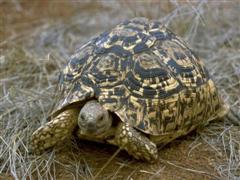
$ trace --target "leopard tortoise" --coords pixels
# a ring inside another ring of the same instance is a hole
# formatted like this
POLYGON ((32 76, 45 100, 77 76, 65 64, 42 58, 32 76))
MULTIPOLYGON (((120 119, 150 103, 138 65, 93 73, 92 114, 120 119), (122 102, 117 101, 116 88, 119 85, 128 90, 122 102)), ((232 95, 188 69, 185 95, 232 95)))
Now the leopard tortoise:
POLYGON ((123 149, 136 158, 152 162, 158 158, 158 150, 157 146, 162 147, 178 137, 184 135, 197 128, 206 125, 211 120, 222 117, 228 113, 228 107, 219 96, 216 88, 203 62, 189 49, 184 41, 157 21, 149 20, 145 18, 133 18, 118 25, 110 31, 101 34, 94 38, 78 49, 60 75, 59 88, 58 92, 59 98, 53 111, 49 116, 49 121, 34 132, 31 141, 32 152, 41 153, 67 138, 75 132, 79 138, 93 141, 110 143, 123 149))

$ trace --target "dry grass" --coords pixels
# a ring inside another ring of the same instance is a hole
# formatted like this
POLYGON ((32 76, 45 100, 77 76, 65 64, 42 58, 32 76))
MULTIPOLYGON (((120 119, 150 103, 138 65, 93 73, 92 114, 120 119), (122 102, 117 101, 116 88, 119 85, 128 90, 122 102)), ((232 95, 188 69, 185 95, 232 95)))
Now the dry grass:
POLYGON ((58 147, 51 152, 36 157, 28 153, 28 141, 33 131, 38 127, 43 124, 54 102, 55 87, 57 83, 59 71, 67 61, 69 56, 74 50, 93 36, 112 27, 124 19, 136 16, 143 16, 160 20, 175 32, 183 37, 205 62, 217 85, 221 94, 226 102, 230 104, 235 111, 240 114, 240 19, 239 12, 240 6, 237 1, 226 2, 212 1, 163 1, 159 2, 155 1, 141 2, 125 1, 115 2, 99 1, 95 2, 87 1, 82 2, 52 1, 36 1, 32 2, 15 0, 5 2, 0 0, 0 179, 6 178, 13 179, 93 179, 98 174, 98 179, 157 179, 161 176, 161 179, 238 179, 240 175, 240 127, 232 124, 227 119, 212 123, 202 131, 176 140, 165 148, 159 151, 160 158, 158 163, 151 165, 131 159, 126 153, 122 152, 115 156, 116 147, 88 142, 79 142, 74 139, 67 141, 62 147, 58 147), (110 159, 114 155, 109 165, 104 167, 105 163, 110 159))

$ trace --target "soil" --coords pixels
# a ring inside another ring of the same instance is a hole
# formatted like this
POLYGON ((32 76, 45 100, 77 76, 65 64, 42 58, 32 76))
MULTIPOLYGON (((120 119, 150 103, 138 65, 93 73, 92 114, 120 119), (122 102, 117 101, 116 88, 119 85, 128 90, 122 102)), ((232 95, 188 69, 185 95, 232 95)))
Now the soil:
MULTIPOLYGON (((50 173, 47 178, 51 179, 51 176, 57 179, 125 179, 133 180, 138 179, 158 179, 165 180, 186 179, 190 180, 217 179, 227 179, 219 169, 228 160, 228 155, 222 150, 217 149, 207 142, 201 137, 201 133, 192 132, 192 133, 184 137, 177 139, 159 151, 159 158, 158 162, 154 164, 150 164, 138 161, 132 158, 125 152, 121 152, 116 155, 103 170, 102 169, 106 163, 118 149, 110 145, 84 141, 79 141, 74 138, 59 146, 55 152, 44 155, 44 159, 53 158, 55 163, 49 165, 50 173), (96 178, 95 176, 100 171, 102 171, 96 178)), ((27 1, 21 1, 15 0, 11 1, 0 1, 0 53, 10 49, 16 46, 25 46, 26 41, 30 41, 26 36, 33 31, 44 25, 49 26, 55 22, 60 21, 66 24, 72 17, 91 16, 96 19, 90 22, 91 18, 88 19, 90 24, 87 29, 83 27, 83 31, 88 31, 82 35, 86 40, 93 35, 118 23, 119 19, 123 19, 124 17, 118 8, 122 8, 125 13, 124 8, 128 7, 129 12, 132 8, 133 13, 128 15, 130 17, 135 14, 139 16, 143 15, 153 18, 157 16, 151 11, 156 11, 153 3, 149 6, 143 2, 134 4, 129 1, 123 1, 126 3, 107 3, 103 6, 101 1, 92 2, 90 1, 77 2, 71 1, 47 1, 43 0, 27 1), (149 10, 143 11, 145 5, 149 10), (91 22, 93 27, 99 27, 91 29, 91 22), (108 22, 112 16, 113 20, 108 22), (110 16, 107 12, 111 11, 110 16), (103 16, 95 18, 100 15, 103 16), (26 38, 23 40, 19 39, 26 38)), ((174 10, 175 7, 169 2, 163 2, 160 9, 166 15, 174 10)), ((9 170, 0 174, 0 179, 15 179, 9 170)), ((39 179, 38 173, 32 171, 33 179, 39 179)), ((184 31, 186 27, 180 28, 179 32, 184 31)), ((224 121, 219 121, 219 124, 225 125, 224 121)), ((227 8, 232 7, 230 2, 229 6, 222 5, 227 8)), ((217 139, 218 133, 211 139, 217 139)), ((46 167, 40 173, 44 174, 46 167)), ((210 127, 215 125, 209 124, 210 127)))

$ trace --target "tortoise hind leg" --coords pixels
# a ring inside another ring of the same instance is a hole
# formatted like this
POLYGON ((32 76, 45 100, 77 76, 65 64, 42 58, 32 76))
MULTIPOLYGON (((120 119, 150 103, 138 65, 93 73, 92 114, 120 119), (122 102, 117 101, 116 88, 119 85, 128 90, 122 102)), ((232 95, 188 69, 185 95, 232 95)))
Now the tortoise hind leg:
POLYGON ((137 159, 141 159, 149 162, 153 162, 157 160, 158 156, 158 152, 156 144, 154 144, 151 140, 141 133, 136 130, 132 127, 131 128, 128 124, 121 122, 120 122, 117 129, 115 139, 115 145, 116 145, 125 150, 131 155, 137 159))
POLYGON ((221 118, 225 117, 231 122, 235 125, 239 126, 240 124, 240 114, 239 116, 238 112, 234 111, 229 105, 225 104, 223 104, 217 115, 217 118, 221 118))
POLYGON ((31 149, 34 153, 39 154, 55 145, 59 142, 70 136, 72 132, 77 125, 77 120, 79 112, 79 110, 75 109, 68 109, 70 110, 66 110, 61 113, 56 117, 47 123, 43 125, 34 132, 31 138, 31 142, 30 143, 31 149))

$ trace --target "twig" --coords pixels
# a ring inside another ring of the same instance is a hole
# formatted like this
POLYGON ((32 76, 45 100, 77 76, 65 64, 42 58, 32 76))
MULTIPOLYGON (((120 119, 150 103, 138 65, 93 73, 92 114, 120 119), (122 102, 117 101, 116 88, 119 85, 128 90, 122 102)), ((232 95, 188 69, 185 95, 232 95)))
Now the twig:
POLYGON ((99 171, 98 171, 94 177, 95 180, 100 174, 109 164, 117 155, 117 154, 123 149, 119 148, 117 150, 108 160, 99 171))
POLYGON ((203 174, 208 176, 213 177, 217 179, 222 179, 212 174, 208 173, 207 172, 198 170, 192 169, 178 165, 171 162, 167 160, 161 159, 160 160, 160 161, 164 161, 163 162, 178 168, 191 172, 199 174, 203 174))

